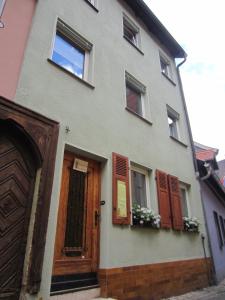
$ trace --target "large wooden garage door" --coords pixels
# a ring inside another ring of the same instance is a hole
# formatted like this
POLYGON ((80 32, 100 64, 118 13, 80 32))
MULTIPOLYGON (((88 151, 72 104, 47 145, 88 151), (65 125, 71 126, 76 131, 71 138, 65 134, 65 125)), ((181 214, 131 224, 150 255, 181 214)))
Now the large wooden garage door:
POLYGON ((30 154, 26 146, 21 143, 7 132, 7 130, 1 127, 0 130, 0 299, 9 300, 19 299, 22 280, 24 259, 26 247, 28 229, 33 195, 35 176, 36 170, 30 154))

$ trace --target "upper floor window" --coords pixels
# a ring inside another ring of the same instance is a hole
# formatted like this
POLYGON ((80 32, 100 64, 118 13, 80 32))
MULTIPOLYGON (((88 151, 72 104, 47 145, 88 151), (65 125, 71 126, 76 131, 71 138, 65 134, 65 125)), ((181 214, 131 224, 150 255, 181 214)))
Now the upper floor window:
POLYGON ((125 15, 123 17, 123 34, 125 39, 127 40, 136 47, 139 48, 140 48, 140 42, 139 29, 136 25, 130 18, 125 15))
POLYGON ((169 130, 170 136, 176 139, 179 139, 179 129, 178 125, 179 115, 177 112, 167 105, 167 114, 169 130))
POLYGON ((174 84, 175 85, 174 81, 173 80, 171 64, 169 59, 165 56, 161 54, 160 55, 160 62, 161 72, 166 78, 170 80, 170 82, 174 84))
POLYGON ((170 77, 170 64, 162 57, 160 57, 161 70, 162 72, 163 73, 169 77, 170 77))
POLYGON ((126 104, 128 109, 137 114, 140 116, 144 117, 145 115, 145 97, 146 87, 131 75, 126 72, 126 104))
POLYGON ((56 33, 54 43, 52 54, 52 61, 76 76, 87 81, 88 77, 88 70, 89 54, 92 48, 92 44, 89 42, 78 33, 64 23, 60 20, 58 20, 56 33))
POLYGON ((141 92, 135 89, 131 86, 130 87, 128 82, 126 85, 126 91, 127 107, 136 113, 141 116, 143 115, 142 103, 142 99, 141 92))
POLYGON ((52 60, 70 72, 79 77, 83 79, 84 77, 84 67, 85 55, 85 51, 73 44, 64 37, 59 33, 56 33, 54 47, 52 56, 52 60))

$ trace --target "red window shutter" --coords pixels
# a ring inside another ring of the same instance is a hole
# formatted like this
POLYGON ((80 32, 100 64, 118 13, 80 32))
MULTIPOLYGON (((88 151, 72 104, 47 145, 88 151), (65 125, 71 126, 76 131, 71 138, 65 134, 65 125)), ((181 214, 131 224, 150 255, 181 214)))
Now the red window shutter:
POLYGON ((169 189, 168 185, 167 174, 161 171, 157 170, 156 169, 156 173, 157 187, 158 197, 159 209, 161 217, 161 227, 164 228, 171 228, 172 224, 171 219, 171 211, 169 195, 169 189))
POLYGON ((180 192, 179 181, 177 177, 170 175, 168 175, 168 181, 169 185, 170 197, 172 213, 172 218, 173 228, 176 230, 182 230, 183 228, 182 207, 181 209, 181 199, 180 192))
POLYGON ((112 184, 113 190, 113 205, 112 218, 113 224, 130 224, 130 208, 129 185, 129 167, 128 158, 118 154, 114 153, 112 153, 112 172, 113 186, 112 184))

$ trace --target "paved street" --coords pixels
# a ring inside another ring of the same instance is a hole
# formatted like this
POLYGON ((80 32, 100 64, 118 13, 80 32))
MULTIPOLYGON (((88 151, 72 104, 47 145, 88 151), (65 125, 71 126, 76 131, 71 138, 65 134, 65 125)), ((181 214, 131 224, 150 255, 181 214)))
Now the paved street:
POLYGON ((198 291, 192 292, 179 296, 167 298, 166 300, 204 300, 225 300, 225 280, 218 284, 220 285, 208 287, 204 289, 198 291))

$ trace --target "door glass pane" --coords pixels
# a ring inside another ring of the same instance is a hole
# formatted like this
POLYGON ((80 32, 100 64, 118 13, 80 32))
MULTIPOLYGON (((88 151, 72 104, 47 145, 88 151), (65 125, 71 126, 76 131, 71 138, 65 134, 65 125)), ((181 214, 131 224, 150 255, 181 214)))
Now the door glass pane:
POLYGON ((67 219, 64 248, 70 248, 65 250, 67 256, 73 256, 80 255, 82 251, 84 238, 84 229, 86 205, 85 200, 85 182, 86 174, 82 172, 75 170, 71 170, 70 176, 69 189, 68 199, 67 214, 67 219))
POLYGON ((145 175, 141 173, 134 171, 131 172, 132 186, 132 199, 134 204, 138 204, 142 207, 147 207, 146 188, 146 182, 145 175))
POLYGON ((56 34, 53 53, 52 58, 53 61, 65 69, 72 73, 81 78, 83 78, 84 72, 84 63, 85 51, 82 50, 72 44, 58 34, 56 34))

